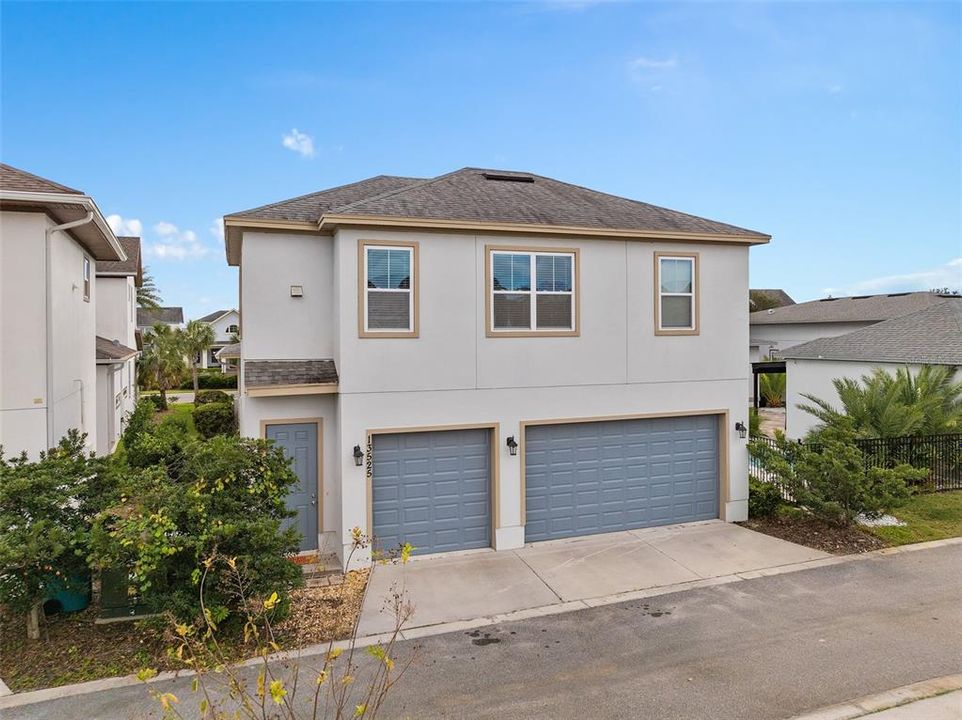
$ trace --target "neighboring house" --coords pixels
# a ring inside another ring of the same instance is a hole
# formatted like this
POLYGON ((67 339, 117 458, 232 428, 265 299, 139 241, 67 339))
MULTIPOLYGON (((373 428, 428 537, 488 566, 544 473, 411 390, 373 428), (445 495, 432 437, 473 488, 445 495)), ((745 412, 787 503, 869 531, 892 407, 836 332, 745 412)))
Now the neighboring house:
POLYGON ((185 326, 183 309, 180 307, 162 307, 153 309, 137 308, 137 330, 144 332, 149 332, 155 324, 160 323, 165 324, 176 329, 183 329, 185 326))
POLYGON ((238 371, 241 353, 241 346, 240 342, 235 342, 227 345, 220 349, 216 354, 217 360, 221 365, 222 371, 234 373, 238 371))
POLYGON ((122 432, 126 418, 135 408, 137 396, 137 329, 136 325, 137 303, 137 288, 143 284, 140 237, 118 237, 126 256, 125 261, 106 261, 98 263, 96 272, 97 390, 98 407, 108 408, 106 412, 98 413, 97 454, 107 454, 114 450, 122 432))
POLYGON ((858 379, 880 368, 892 374, 900 367, 907 367, 915 374, 924 364, 962 367, 962 297, 932 295, 940 301, 924 309, 839 336, 822 338, 794 346, 782 352, 787 368, 787 412, 786 435, 792 438, 801 438, 819 423, 815 417, 797 407, 799 403, 812 404, 801 395, 813 395, 837 407, 839 400, 832 381, 844 377, 858 379))
POLYGON ((794 300, 782 289, 749 289, 749 297, 750 311, 761 309, 757 307, 760 300, 765 300, 774 307, 782 307, 796 304, 794 300))
POLYGON ((382 549, 407 541, 421 554, 477 548, 511 549, 528 542, 716 518, 735 522, 747 518, 747 442, 735 428, 748 422, 743 389, 747 380, 749 248, 770 236, 534 175, 467 168, 431 179, 382 176, 225 216, 227 263, 239 267, 240 309, 244 321, 238 406, 242 434, 273 439, 288 451, 301 482, 287 498, 302 534, 302 550, 334 549, 343 559, 354 527, 375 536, 382 549))
POLYGON ((99 264, 126 260, 126 254, 93 199, 84 193, 0 163, 0 443, 8 457, 26 451, 31 458, 56 444, 72 427, 87 435, 88 449, 98 449, 98 417, 109 409, 99 404, 96 391, 98 347, 97 330, 98 284, 95 280, 99 264))
POLYGON ((212 326, 214 331, 215 341, 200 358, 200 368, 220 367, 224 370, 228 369, 226 363, 221 363, 217 356, 218 352, 223 348, 235 342, 240 330, 240 315, 236 309, 217 311, 197 319, 212 326))

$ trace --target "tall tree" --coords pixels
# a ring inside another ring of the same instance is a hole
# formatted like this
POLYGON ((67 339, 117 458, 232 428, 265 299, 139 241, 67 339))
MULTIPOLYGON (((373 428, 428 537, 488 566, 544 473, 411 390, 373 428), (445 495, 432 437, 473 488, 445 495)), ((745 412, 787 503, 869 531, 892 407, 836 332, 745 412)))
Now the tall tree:
POLYGON ((183 340, 183 332, 162 323, 156 323, 149 333, 145 333, 144 348, 140 364, 160 392, 163 407, 167 407, 167 391, 179 381, 185 370, 185 350, 183 340))
POLYGON ((145 266, 143 273, 143 278, 141 286, 137 290, 137 303, 140 308, 153 310, 161 307, 162 301, 159 291, 152 276, 145 266))
POLYGON ((215 334, 212 326, 207 323, 196 320, 190 320, 182 334, 182 346, 190 359, 194 391, 195 396, 199 389, 198 376, 198 368, 202 354, 208 351, 215 339, 215 334))

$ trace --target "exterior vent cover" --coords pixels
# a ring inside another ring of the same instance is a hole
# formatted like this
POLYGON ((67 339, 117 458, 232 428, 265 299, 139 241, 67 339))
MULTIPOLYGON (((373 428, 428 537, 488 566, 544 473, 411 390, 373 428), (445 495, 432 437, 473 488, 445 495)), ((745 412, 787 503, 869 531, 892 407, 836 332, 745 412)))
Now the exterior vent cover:
POLYGON ((529 175, 511 174, 500 173, 484 172, 483 175, 485 179, 491 181, 511 182, 534 183, 534 177, 529 175))

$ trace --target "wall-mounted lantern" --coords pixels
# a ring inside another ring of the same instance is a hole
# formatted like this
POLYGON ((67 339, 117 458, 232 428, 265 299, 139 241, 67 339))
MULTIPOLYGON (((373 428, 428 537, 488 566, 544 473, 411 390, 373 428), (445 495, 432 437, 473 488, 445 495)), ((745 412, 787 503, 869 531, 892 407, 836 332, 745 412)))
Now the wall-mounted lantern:
POLYGON ((353 456, 355 465, 359 467, 362 465, 364 454, 361 449, 360 445, 355 445, 353 451, 353 456))
POLYGON ((740 438, 745 438, 748 432, 748 428, 739 420, 735 425, 735 430, 737 431, 740 438))
POLYGON ((506 441, 506 443, 510 456, 516 456, 518 451, 518 444, 513 436, 509 436, 506 441))

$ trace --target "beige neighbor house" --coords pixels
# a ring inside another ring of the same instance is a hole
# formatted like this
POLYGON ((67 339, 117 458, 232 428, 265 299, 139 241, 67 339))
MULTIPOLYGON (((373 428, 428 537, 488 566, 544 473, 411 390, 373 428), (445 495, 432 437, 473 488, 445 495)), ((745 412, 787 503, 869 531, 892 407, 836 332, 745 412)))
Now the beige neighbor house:
POLYGON ((118 237, 126 256, 125 261, 104 261, 98 264, 96 274, 97 301, 96 306, 97 352, 97 405, 105 410, 98 413, 97 453, 102 454, 113 452, 122 433, 128 415, 134 410, 137 399, 137 367, 138 347, 136 322, 137 304, 137 288, 143 284, 140 237, 118 237))
POLYGON ((787 373, 786 422, 786 435, 794 439, 801 438, 819 423, 816 418, 799 408, 799 404, 811 404, 803 395, 814 395, 838 408, 839 400, 832 380, 838 378, 858 379, 879 369, 894 375, 899 368, 907 368, 914 375, 925 365, 945 365, 956 368, 962 367, 962 297, 930 295, 929 306, 904 316, 885 321, 839 336, 821 338, 793 346, 780 353, 785 360, 787 373))
POLYGON ((135 355, 127 336, 115 338, 120 344, 107 346, 97 337, 100 330, 100 292, 103 287, 97 277, 101 264, 122 263, 129 259, 120 240, 114 235, 93 199, 84 193, 0 163, 0 443, 8 456, 26 452, 32 458, 57 443, 72 428, 86 434, 89 450, 102 449, 99 429, 106 421, 104 415, 115 411, 112 403, 101 402, 98 392, 98 361, 108 353, 119 363, 135 355))
POLYGON ((718 518, 735 522, 747 516, 746 385, 748 377, 748 267, 750 246, 770 241, 764 234, 525 173, 466 168, 431 179, 382 176, 225 216, 227 263, 239 267, 242 330, 239 414, 242 434, 273 439, 289 452, 301 482, 290 495, 305 551, 328 548, 344 558, 354 526, 372 535, 383 549, 407 541, 424 554, 481 548, 510 549, 535 541, 718 518))

